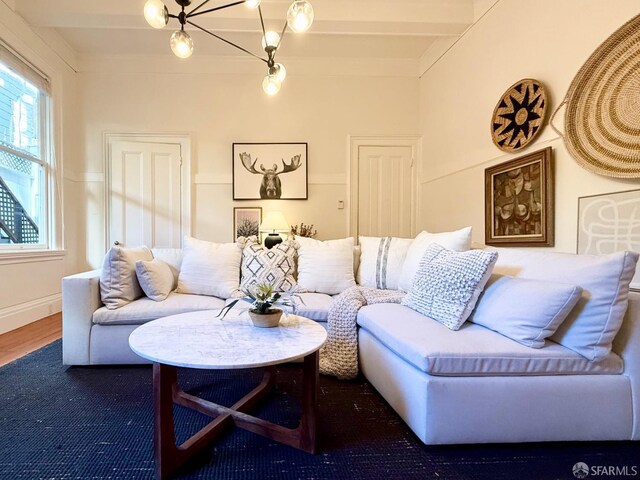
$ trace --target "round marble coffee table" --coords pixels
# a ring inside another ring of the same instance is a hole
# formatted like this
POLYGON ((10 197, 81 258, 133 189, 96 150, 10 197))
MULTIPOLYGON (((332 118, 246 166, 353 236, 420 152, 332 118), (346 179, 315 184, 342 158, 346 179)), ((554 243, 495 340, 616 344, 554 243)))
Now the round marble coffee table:
POLYGON ((247 315, 237 315, 233 311, 224 319, 217 318, 218 310, 189 313, 165 317, 142 325, 132 332, 129 338, 129 345, 135 353, 154 362, 153 372, 154 405, 155 415, 154 442, 156 469, 159 478, 167 478, 198 452, 210 444, 220 432, 231 424, 305 451, 316 453, 316 426, 318 406, 319 352, 327 337, 325 329, 314 321, 295 315, 282 318, 278 328, 259 328, 252 325, 247 315), (176 367, 204 369, 233 369, 267 367, 263 380, 256 388, 230 407, 225 407, 184 392, 178 387, 176 367), (291 429, 245 414, 273 387, 275 370, 272 366, 303 357, 303 386, 301 420, 297 428, 291 429), (173 409, 174 403, 213 417, 212 421, 180 446, 175 445, 173 409))

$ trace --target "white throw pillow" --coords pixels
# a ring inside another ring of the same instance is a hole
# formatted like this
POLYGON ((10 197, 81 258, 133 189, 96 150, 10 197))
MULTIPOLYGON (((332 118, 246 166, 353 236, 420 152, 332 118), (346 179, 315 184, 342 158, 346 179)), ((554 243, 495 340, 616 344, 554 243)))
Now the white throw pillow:
POLYGON ((196 239, 191 237, 184 237, 183 259, 178 281, 177 293, 208 295, 225 299, 236 295, 239 287, 241 258, 242 254, 240 247, 235 243, 220 244, 196 239))
POLYGON ((331 295, 338 294, 347 289, 356 285, 354 273, 354 237, 336 240, 322 241, 299 236, 295 239, 300 245, 298 252, 298 285, 302 288, 311 292, 323 293, 331 295))
POLYGON ((151 251, 145 246, 134 248, 127 248, 118 246, 114 246, 107 253, 104 259, 100 277, 100 289, 102 301, 106 308, 112 310, 123 306, 143 296, 143 292, 138 282, 135 270, 135 265, 136 261, 141 260, 149 261, 153 259, 151 251))
POLYGON ((398 285, 406 255, 414 239, 408 239, 392 237, 371 237, 359 236, 359 243, 361 248, 360 263, 357 275, 357 283, 362 286, 383 289, 399 289, 398 285))
POLYGON ((182 261, 182 249, 176 248, 152 248, 152 252, 154 259, 159 259, 166 263, 170 268, 174 276, 175 281, 174 290, 177 286, 178 279, 182 261))
POLYGON ((418 266, 427 248, 434 243, 453 251, 468 251, 471 247, 471 241, 472 227, 467 227, 453 232, 431 233, 424 231, 418 234, 410 246, 407 252, 398 284, 399 289, 407 292, 411 289, 414 277, 418 269, 418 266))
POLYGON ((541 348, 545 346, 545 339, 552 336, 581 298, 582 288, 574 285, 500 275, 494 273, 489 280, 469 320, 499 333, 526 346, 533 348, 541 348))
POLYGON ((144 261, 140 260, 136 262, 135 267, 138 280, 142 289, 147 297, 155 301, 162 301, 166 299, 170 293, 175 287, 174 280, 174 276, 170 267, 166 262, 156 258, 151 261, 144 261))
POLYGON ((415 276, 412 287, 403 299, 402 304, 444 325, 452 330, 458 330, 470 315, 483 289, 491 274, 498 255, 495 251, 477 250, 462 252, 454 252, 434 243, 427 248, 415 276))
POLYGON ((582 297, 566 319, 550 339, 593 361, 599 360, 609 355, 613 340, 621 327, 627 307, 628 301, 629 284, 635 272, 638 256, 636 252, 621 252, 605 255, 583 255, 522 249, 511 249, 502 248, 494 250, 499 251, 499 259, 494 272, 518 277, 578 285, 583 289, 582 297))
POLYGON ((240 237, 237 241, 238 245, 242 248, 241 289, 245 289, 261 283, 269 283, 274 286, 274 290, 279 292, 291 290, 297 285, 294 275, 295 269, 295 258, 299 245, 294 239, 287 239, 269 249, 258 243, 255 235, 248 238, 240 237))

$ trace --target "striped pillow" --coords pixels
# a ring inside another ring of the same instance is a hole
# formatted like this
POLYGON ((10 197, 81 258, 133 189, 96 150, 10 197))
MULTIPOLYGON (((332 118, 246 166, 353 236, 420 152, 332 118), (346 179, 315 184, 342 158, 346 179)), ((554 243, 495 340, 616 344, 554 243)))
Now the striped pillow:
POLYGON ((359 285, 367 287, 382 289, 399 289, 398 284, 405 258, 408 250, 414 239, 408 239, 392 237, 370 237, 360 236, 359 241, 361 248, 360 264, 357 275, 357 281, 359 285))

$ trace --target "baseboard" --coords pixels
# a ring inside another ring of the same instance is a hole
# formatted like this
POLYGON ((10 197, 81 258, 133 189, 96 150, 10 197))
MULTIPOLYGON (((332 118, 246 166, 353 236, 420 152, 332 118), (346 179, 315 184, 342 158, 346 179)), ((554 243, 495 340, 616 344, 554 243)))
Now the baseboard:
POLYGON ((0 309, 0 334, 16 329, 33 322, 56 313, 61 312, 61 306, 62 294, 55 294, 27 302, 2 309, 0 309))

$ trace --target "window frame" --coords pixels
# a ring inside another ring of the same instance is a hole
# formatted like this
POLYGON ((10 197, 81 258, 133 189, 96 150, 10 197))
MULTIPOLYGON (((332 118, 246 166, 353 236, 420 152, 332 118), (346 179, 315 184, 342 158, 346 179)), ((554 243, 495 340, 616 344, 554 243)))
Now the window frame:
MULTIPOLYGON (((38 109, 39 147, 40 159, 27 152, 16 149, 6 145, 0 145, 0 149, 41 166, 40 192, 42 199, 40 207, 41 218, 38 225, 39 231, 39 243, 0 244, 0 256, 5 256, 22 252, 53 252, 55 243, 54 232, 56 205, 52 194, 56 187, 52 184, 55 180, 52 170, 53 151, 51 147, 53 142, 53 120, 51 104, 51 95, 38 85, 33 83, 22 72, 12 68, 13 63, 7 62, 0 58, 0 62, 4 67, 35 87, 38 92, 38 109)), ((40 75, 38 71, 32 68, 22 60, 16 57, 16 61, 21 62, 26 68, 30 68, 35 75, 40 75)))

